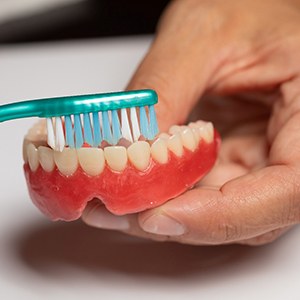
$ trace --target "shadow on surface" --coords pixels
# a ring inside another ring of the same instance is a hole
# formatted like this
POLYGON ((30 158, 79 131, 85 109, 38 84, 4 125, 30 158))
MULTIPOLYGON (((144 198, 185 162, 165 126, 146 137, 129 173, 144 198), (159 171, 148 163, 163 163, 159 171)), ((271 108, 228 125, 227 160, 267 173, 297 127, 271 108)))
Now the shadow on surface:
POLYGON ((267 247, 253 248, 238 245, 201 247, 184 245, 173 243, 160 243, 127 236, 117 232, 104 231, 88 227, 79 221, 70 223, 52 223, 45 225, 37 224, 29 229, 25 229, 15 243, 14 247, 17 251, 18 256, 26 267, 44 276, 63 276, 60 272, 64 266, 79 269, 93 273, 109 271, 141 276, 157 276, 173 279, 196 275, 206 277, 216 273, 220 274, 229 267, 237 266, 262 251, 267 247))

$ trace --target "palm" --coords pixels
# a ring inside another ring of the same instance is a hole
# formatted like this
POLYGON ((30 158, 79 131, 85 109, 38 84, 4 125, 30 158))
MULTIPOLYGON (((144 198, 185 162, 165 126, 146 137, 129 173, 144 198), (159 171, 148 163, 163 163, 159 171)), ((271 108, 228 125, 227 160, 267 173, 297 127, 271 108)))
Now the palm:
POLYGON ((214 123, 217 130, 220 131, 222 138, 222 146, 220 150, 219 160, 213 170, 198 184, 201 185, 219 187, 227 181, 264 166, 267 162, 268 145, 266 135, 267 127, 270 115, 270 108, 266 101, 266 97, 262 95, 255 97, 249 93, 249 95, 225 97, 205 97, 193 111, 192 118, 210 120, 214 123))

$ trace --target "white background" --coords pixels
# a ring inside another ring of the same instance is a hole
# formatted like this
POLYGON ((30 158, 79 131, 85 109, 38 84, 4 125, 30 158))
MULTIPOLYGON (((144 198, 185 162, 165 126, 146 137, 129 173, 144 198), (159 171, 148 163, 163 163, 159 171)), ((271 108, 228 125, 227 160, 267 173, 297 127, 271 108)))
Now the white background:
MULTIPOLYGON (((1 147, 0 152, 0 299, 174 299, 300 299, 299 275, 300 271, 300 229, 296 228, 271 245, 255 248, 240 246, 204 247, 195 247, 169 243, 158 243, 125 236, 115 232, 108 232, 90 228, 79 221, 70 223, 48 221, 32 204, 28 196, 22 169, 22 138, 35 119, 12 121, 0 124, 1 147)), ((73 94, 99 92, 123 89, 148 46, 151 38, 115 39, 4 47, 0 47, 0 103, 22 99, 73 94)))

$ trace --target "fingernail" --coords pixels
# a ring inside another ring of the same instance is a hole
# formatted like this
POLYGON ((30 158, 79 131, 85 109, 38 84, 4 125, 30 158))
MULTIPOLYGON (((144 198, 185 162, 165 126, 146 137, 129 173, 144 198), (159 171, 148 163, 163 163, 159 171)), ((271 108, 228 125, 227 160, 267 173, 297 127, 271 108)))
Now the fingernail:
POLYGON ((92 208, 90 208, 83 213, 82 218, 86 224, 87 224, 94 227, 106 229, 119 230, 128 230, 129 228, 129 222, 126 216, 117 216, 110 213, 106 210, 104 206, 96 206, 92 208))
POLYGON ((154 215, 143 221, 145 222, 141 225, 144 231, 155 234, 162 235, 175 236, 179 236, 185 233, 185 229, 182 224, 181 224, 175 220, 167 216, 163 215, 154 215))

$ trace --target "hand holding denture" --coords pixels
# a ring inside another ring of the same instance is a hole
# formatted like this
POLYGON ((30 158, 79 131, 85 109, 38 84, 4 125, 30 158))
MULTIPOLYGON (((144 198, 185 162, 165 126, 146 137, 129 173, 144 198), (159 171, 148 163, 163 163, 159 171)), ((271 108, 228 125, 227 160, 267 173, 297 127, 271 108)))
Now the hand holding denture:
MULTIPOLYGON (((129 84, 129 89, 152 88, 157 91, 160 100, 156 110, 160 129, 165 132, 172 124, 184 124, 191 113, 195 119, 210 120, 221 133, 222 141, 218 163, 208 175, 194 188, 156 208, 141 213, 117 217, 109 213, 99 201, 90 202, 83 215, 83 221, 95 227, 118 229, 130 234, 157 240, 169 240, 198 245, 206 244, 240 243, 256 245, 272 241, 289 228, 300 221, 300 154, 300 6, 300 0, 267 0, 263 1, 217 0, 208 1, 194 0, 172 1, 159 23, 157 35, 148 53, 129 84)), ((153 202, 159 184, 153 186, 153 202)), ((175 174, 166 171, 163 176, 170 178, 175 174)))

